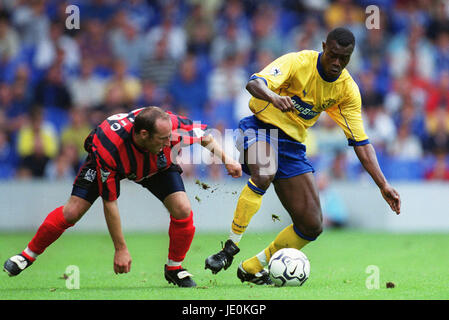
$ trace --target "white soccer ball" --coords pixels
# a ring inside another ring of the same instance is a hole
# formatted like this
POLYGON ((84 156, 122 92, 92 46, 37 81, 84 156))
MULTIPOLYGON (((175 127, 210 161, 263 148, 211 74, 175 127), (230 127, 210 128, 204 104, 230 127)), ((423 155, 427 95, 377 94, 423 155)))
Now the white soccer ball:
POLYGON ((269 275, 275 286, 301 286, 309 278, 310 272, 310 263, 306 255, 299 250, 292 248, 284 248, 277 251, 271 258, 268 265, 269 275))

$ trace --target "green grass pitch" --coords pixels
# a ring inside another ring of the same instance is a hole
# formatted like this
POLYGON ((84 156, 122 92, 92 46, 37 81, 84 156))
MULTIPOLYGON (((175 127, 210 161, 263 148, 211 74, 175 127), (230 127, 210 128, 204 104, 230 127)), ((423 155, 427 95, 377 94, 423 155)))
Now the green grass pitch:
MULTIPOLYGON (((220 241, 226 240, 226 234, 213 234, 197 233, 184 265, 194 276, 198 288, 178 288, 167 283, 163 276, 163 265, 167 257, 168 237, 167 233, 155 234, 129 233, 125 235, 133 261, 131 272, 127 274, 115 275, 112 268, 113 254, 112 243, 107 233, 87 233, 67 232, 42 255, 35 264, 18 276, 9 278, 5 272, 0 272, 0 300, 20 300, 36 299, 55 300, 108 300, 113 299, 126 300, 311 300, 404 299, 429 299, 433 300, 448 299, 447 281, 449 272, 449 234, 412 234, 368 233, 347 230, 337 231, 325 230, 318 240, 303 249, 311 263, 311 277, 302 287, 288 288, 242 284, 236 276, 236 269, 240 261, 257 253, 274 238, 275 233, 252 233, 249 229, 241 243, 241 251, 230 268, 215 275, 204 269, 204 261, 207 256, 221 249, 220 241), (80 288, 69 290, 66 286, 65 271, 70 264, 79 267, 80 288), (394 282, 394 288, 386 288, 386 282, 394 282), (376 289, 376 275, 379 285, 376 289)), ((20 252, 32 237, 32 233, 0 233, 0 255, 1 263, 14 254, 20 252)))

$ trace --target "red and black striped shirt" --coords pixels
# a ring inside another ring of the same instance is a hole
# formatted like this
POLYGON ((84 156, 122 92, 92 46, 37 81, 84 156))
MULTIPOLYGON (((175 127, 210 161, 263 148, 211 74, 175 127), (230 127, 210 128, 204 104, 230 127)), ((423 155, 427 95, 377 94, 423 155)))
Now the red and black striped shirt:
POLYGON ((136 145, 132 138, 135 118, 143 108, 126 113, 117 114, 109 117, 93 130, 87 139, 85 145, 86 151, 92 154, 96 160, 97 166, 97 178, 99 185, 99 192, 103 199, 111 201, 116 200, 120 194, 120 180, 127 178, 138 183, 144 179, 169 168, 173 163, 172 157, 177 155, 181 147, 190 145, 200 141, 208 125, 196 123, 185 117, 168 112, 171 118, 172 128, 171 147, 165 147, 159 154, 154 154, 143 150, 136 145))

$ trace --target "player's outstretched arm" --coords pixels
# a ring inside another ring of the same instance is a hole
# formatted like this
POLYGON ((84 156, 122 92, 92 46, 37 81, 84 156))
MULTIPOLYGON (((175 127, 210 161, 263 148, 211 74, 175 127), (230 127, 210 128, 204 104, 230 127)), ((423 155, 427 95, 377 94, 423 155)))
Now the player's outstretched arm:
POLYGON ((390 207, 396 214, 400 214, 401 205, 401 201, 399 193, 389 184, 382 172, 379 165, 374 148, 371 144, 367 144, 360 146, 354 146, 355 152, 358 158, 365 169, 370 175, 379 188, 383 197, 390 207))
POLYGON ((117 202, 117 200, 112 201, 108 201, 103 199, 103 204, 105 217, 109 232, 113 242, 115 250, 114 261, 114 272, 117 274, 124 273, 128 273, 131 268, 131 262, 132 262, 123 234, 121 226, 121 222, 117 202))
POLYGON ((228 173, 230 175, 234 178, 241 177, 242 173, 242 169, 240 164, 231 157, 226 154, 218 143, 213 137, 213 136, 209 134, 201 138, 201 146, 209 150, 212 154, 223 162, 228 173))

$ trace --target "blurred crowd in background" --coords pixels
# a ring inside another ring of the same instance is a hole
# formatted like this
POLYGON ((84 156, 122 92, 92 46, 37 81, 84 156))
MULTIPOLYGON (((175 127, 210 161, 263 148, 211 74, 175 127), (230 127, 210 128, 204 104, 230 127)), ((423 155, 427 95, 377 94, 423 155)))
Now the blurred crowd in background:
MULTIPOLYGON (((0 179, 73 179, 85 154, 82 143, 92 128, 110 115, 150 105, 155 105, 206 123, 216 129, 236 128, 240 118, 250 114, 248 107, 249 94, 244 88, 250 76, 284 53, 306 49, 321 50, 328 31, 337 26, 346 26, 356 35, 356 45, 348 70, 359 85, 362 97, 365 129, 377 152, 380 164, 388 179, 395 180, 449 180, 449 1, 435 0, 303 0, 264 1, 248 0, 130 0, 126 1, 112 0, 0 0, 0 179), (380 29, 367 29, 365 7, 374 4, 380 9, 380 29), (80 13, 80 29, 66 29, 66 20, 72 12, 66 12, 68 5, 77 5, 80 13)), ((320 187, 331 181, 359 180, 367 178, 341 130, 324 112, 318 123, 310 130, 306 143, 308 156, 320 175, 320 187)), ((222 179, 224 172, 222 166, 185 166, 185 175, 222 179)))

